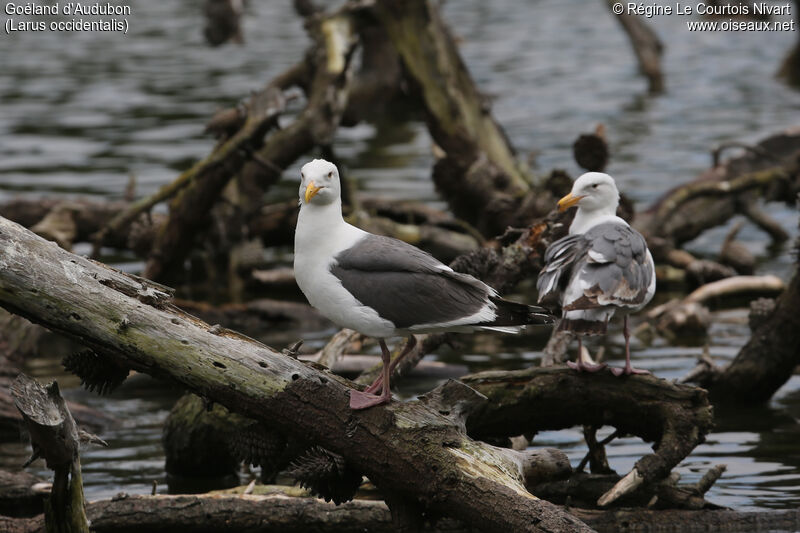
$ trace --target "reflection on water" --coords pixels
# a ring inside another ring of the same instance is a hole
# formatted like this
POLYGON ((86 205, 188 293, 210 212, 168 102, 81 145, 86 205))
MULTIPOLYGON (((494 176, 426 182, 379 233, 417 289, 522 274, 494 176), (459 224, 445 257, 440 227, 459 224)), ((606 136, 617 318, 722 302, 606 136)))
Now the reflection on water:
MULTIPOLYGON (((644 205, 668 187, 689 179, 709 165, 711 147, 724 140, 754 141, 790 125, 800 107, 800 94, 781 85, 772 78, 782 57, 797 36, 789 32, 687 33, 680 17, 661 17, 649 21, 666 45, 667 94, 649 98, 626 39, 601 2, 464 0, 445 3, 445 12, 471 70, 482 90, 494 100, 494 112, 522 153, 535 149, 540 172, 557 167, 579 174, 571 156, 571 141, 600 122, 606 124, 612 148, 611 171, 625 192, 644 205)), ((214 141, 201 133, 205 122, 215 109, 233 104, 299 59, 308 40, 289 2, 249 2, 245 25, 246 45, 209 49, 201 40, 202 17, 197 2, 186 0, 135 5, 129 35, 36 33, 2 37, 0 49, 0 202, 16 194, 43 195, 61 193, 119 197, 131 173, 138 178, 138 194, 149 194, 208 152, 214 141)), ((716 432, 678 469, 686 482, 695 482, 709 466, 725 462, 729 470, 710 492, 711 500, 744 509, 787 508, 800 504, 800 377, 788 382, 769 406, 749 412, 718 412, 716 432)), ((128 382, 110 398, 99 398, 74 388, 78 383, 62 376, 69 397, 113 413, 121 422, 101 435, 112 445, 107 449, 89 448, 84 455, 84 479, 89 499, 111 496, 117 492, 148 493, 153 479, 164 481, 160 425, 179 392, 141 377, 128 382)), ((441 207, 429 178, 431 165, 430 140, 420 119, 400 124, 387 122, 339 131, 334 147, 361 189, 390 197, 420 199, 441 207)), ((546 339, 539 336, 517 338, 481 336, 460 348, 431 357, 468 365, 473 370, 521 367, 535 363, 546 339)), ((670 347, 662 343, 635 352, 639 364, 668 379, 680 377, 692 367, 701 348, 670 347)), ((720 312, 721 322, 712 328, 711 355, 722 360, 732 358, 749 336, 742 312, 720 312)), ((765 236, 748 225, 739 236, 750 249, 764 258, 759 270, 789 276, 792 259, 786 251, 768 257, 765 236)), ((650 447, 634 439, 620 439, 608 448, 611 466, 623 473, 650 447)), ((541 433, 536 444, 559 446, 577 463, 585 452, 579 430, 541 433)), ((312 345, 321 345, 333 331, 284 331, 264 339, 278 347, 304 336, 312 345)), ((690 245, 696 253, 716 253, 727 228, 707 232, 690 245)), ((21 464, 27 453, 20 443, 0 444, 0 464, 21 464)), ((290 198, 296 193, 296 166, 270 195, 272 199, 290 198)), ((770 211, 788 231, 795 232, 797 213, 778 205, 770 211)), ((408 396, 431 387, 432 383, 405 380, 400 391, 408 396)), ((608 339, 608 350, 614 360, 623 354, 619 332, 608 339)), ((44 378, 58 371, 37 363, 35 374, 44 378)))

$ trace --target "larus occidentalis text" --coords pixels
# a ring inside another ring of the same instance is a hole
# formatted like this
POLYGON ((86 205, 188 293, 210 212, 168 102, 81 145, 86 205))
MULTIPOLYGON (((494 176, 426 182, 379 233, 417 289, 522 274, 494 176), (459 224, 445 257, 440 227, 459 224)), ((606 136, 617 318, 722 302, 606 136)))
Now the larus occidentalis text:
POLYGON ((585 362, 582 355, 581 335, 606 334, 608 320, 617 312, 624 313, 623 330, 626 346, 626 364, 624 369, 612 369, 615 375, 649 373, 631 366, 627 314, 645 306, 653 297, 655 290, 655 275, 654 262, 643 237, 615 214, 620 198, 614 180, 607 174, 592 172, 583 175, 576 180, 570 193, 557 203, 561 212, 576 204, 578 208, 568 235, 549 246, 545 255, 545 265, 539 275, 537 285, 540 303, 555 299, 562 307, 562 319, 557 330, 574 332, 578 336, 579 350, 577 363, 567 363, 573 368, 583 371, 596 371, 606 366, 585 362))
POLYGON ((300 208, 295 237, 294 272, 298 285, 311 304, 336 324, 378 339, 382 351, 383 373, 365 392, 351 391, 350 404, 353 409, 361 409, 390 401, 389 377, 393 369, 385 338, 408 335, 408 342, 395 364, 415 346, 414 333, 446 331, 467 332, 477 330, 518 331, 527 324, 551 324, 555 320, 545 309, 502 300, 491 287, 469 275, 458 273, 418 248, 396 239, 370 234, 345 222, 342 216, 340 180, 336 166, 324 160, 314 160, 301 167, 300 208))

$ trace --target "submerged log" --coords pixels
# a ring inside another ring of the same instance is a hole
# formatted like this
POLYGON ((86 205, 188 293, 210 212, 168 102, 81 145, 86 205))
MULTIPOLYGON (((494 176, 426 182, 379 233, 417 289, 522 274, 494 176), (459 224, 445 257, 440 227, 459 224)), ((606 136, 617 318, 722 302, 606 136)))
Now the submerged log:
POLYGON ((207 480, 220 486, 227 487, 238 484, 238 470, 239 462, 229 448, 230 430, 245 421, 242 417, 231 413, 221 405, 208 405, 198 396, 191 394, 184 394, 174 405, 164 425, 162 440, 165 453, 165 470, 171 478, 170 485, 179 478, 193 478, 197 480, 207 480))
POLYGON ((523 488, 521 464, 501 450, 470 439, 460 429, 462 422, 448 418, 417 400, 356 412, 348 407, 350 383, 282 354, 236 333, 211 326, 174 308, 163 287, 116 271, 65 251, 9 221, 0 218, 0 306, 75 338, 89 346, 119 359, 131 368, 177 381, 198 394, 250 418, 266 423, 287 434, 309 439, 338 454, 371 479, 391 501, 404 500, 442 514, 458 517, 484 530, 545 531, 590 531, 586 526, 546 502, 538 500, 523 488))

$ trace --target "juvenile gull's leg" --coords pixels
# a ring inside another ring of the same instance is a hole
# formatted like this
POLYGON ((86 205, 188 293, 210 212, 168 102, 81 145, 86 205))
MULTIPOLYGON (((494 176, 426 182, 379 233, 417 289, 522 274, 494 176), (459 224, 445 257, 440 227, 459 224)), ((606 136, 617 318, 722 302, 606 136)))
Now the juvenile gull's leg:
POLYGON ((391 399, 390 382, 390 376, 391 356, 385 342, 382 338, 379 342, 382 351, 383 373, 383 383, 385 384, 381 395, 377 395, 352 389, 350 392, 350 408, 356 410, 364 409, 384 403, 389 403, 391 399))
POLYGON ((628 327, 628 317, 626 314, 623 319, 623 334, 625 339, 626 359, 626 363, 624 369, 614 368, 611 369, 612 373, 616 376, 636 374, 650 374, 651 372, 647 370, 634 368, 631 364, 630 357, 630 350, 629 346, 630 334, 628 327))
POLYGON ((571 362, 567 362, 568 367, 580 372, 597 372, 608 366, 604 363, 599 364, 584 360, 582 340, 580 336, 578 336, 578 355, 576 363, 571 362))
MULTIPOLYGON (((391 363, 389 367, 389 375, 393 374, 394 370, 401 360, 409 354, 417 344, 416 338, 412 335, 410 335, 406 343, 402 352, 391 363)), ((383 382, 383 374, 380 374, 370 386, 364 392, 373 394, 380 390, 383 382)))

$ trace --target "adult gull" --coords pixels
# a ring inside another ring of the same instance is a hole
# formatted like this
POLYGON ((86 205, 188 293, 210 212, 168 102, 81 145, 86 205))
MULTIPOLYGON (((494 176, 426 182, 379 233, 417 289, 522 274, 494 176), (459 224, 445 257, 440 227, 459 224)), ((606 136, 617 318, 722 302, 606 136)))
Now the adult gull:
POLYGON ((391 401, 390 376, 397 362, 412 350, 416 342, 413 334, 444 331, 465 332, 480 330, 518 332, 527 324, 552 324, 555 318, 544 309, 501 299, 495 290, 474 277, 456 272, 427 253, 400 240, 368 233, 345 222, 342 215, 340 178, 336 166, 325 160, 315 159, 301 168, 300 208, 295 236, 294 270, 297 283, 311 304, 333 322, 379 340, 383 364, 382 375, 363 392, 351 390, 350 408, 362 409, 391 401), (395 336, 408 336, 408 341, 400 355, 392 363, 385 339, 395 336))
POLYGON ((616 214, 620 196, 613 179, 607 174, 592 172, 583 175, 576 180, 570 193, 557 203, 561 212, 577 204, 578 209, 567 236, 550 245, 545 254, 545 264, 538 277, 539 303, 556 300, 561 306, 563 316, 556 331, 571 331, 578 336, 578 358, 576 363, 568 362, 569 366, 580 371, 597 371, 606 366, 584 361, 581 340, 582 335, 606 334, 609 319, 617 312, 623 313, 623 332, 625 340, 626 363, 624 369, 612 368, 614 375, 650 373, 645 370, 633 368, 631 364, 627 315, 645 306, 655 294, 655 275, 654 262, 643 237, 616 214))

